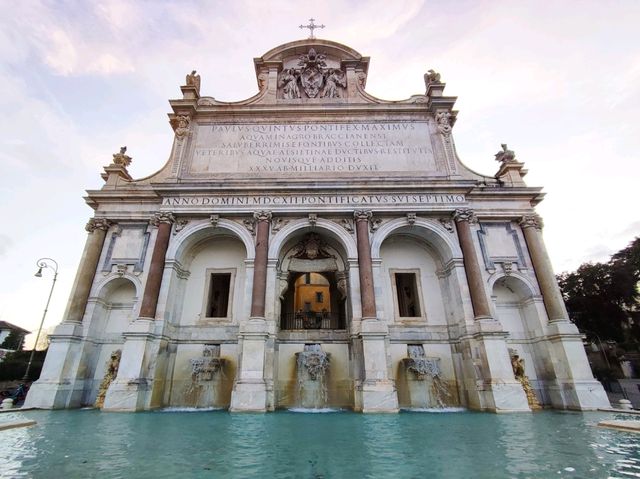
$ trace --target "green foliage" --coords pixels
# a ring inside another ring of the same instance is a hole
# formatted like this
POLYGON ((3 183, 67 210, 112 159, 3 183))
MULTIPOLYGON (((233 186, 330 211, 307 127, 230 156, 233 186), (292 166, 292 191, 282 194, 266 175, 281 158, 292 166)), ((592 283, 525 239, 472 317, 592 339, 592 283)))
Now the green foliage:
MULTIPOLYGON (((26 370, 31 351, 15 351, 15 352, 7 354, 0 364, 0 381, 18 380, 22 378, 26 370)), ((29 374, 29 380, 34 381, 39 378, 44 360, 46 355, 46 350, 44 351, 36 351, 34 357, 29 374)))
POLYGON ((638 286, 640 279, 640 236, 626 248, 613 255, 608 263, 584 263, 573 273, 563 273, 557 277, 570 316, 579 328, 589 336, 597 336, 603 341, 608 339, 637 345, 640 341, 640 293, 638 286))
POLYGON ((11 330, 9 334, 5 339, 0 346, 0 348, 4 349, 15 350, 21 350, 23 346, 25 333, 20 332, 15 330, 11 330))

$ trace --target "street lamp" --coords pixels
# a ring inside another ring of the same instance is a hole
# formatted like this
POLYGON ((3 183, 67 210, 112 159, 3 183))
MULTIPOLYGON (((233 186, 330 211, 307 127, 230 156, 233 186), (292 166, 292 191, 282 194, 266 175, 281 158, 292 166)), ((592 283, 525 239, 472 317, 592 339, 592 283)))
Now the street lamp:
POLYGON ((57 278, 58 270, 58 265, 56 261, 50 258, 42 258, 37 261, 38 270, 35 275, 37 277, 42 277, 42 272, 43 268, 50 268, 54 270, 54 275, 51 288, 40 324, 38 330, 35 342, 31 352, 26 371, 22 380, 28 380, 28 377, 38 341, 48 309, 57 278))

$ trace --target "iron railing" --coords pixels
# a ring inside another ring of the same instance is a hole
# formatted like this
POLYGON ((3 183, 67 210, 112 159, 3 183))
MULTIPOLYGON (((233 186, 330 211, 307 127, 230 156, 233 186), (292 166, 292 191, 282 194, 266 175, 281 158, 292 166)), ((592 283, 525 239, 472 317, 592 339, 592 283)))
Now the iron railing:
POLYGON ((281 316, 281 330, 345 330, 345 319, 337 313, 332 313, 300 312, 298 313, 283 313, 281 316))

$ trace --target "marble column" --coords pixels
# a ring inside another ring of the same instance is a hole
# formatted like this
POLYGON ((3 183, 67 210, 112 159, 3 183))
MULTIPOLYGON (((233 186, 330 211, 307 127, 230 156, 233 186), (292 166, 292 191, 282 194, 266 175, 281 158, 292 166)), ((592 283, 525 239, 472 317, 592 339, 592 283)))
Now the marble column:
POLYGON ((87 303, 102 250, 107 231, 112 224, 109 220, 102 218, 91 218, 85 228, 89 232, 82 260, 77 273, 66 316, 64 322, 82 322, 87 303))
POLYGON ((475 319, 487 318, 491 317, 491 312, 484 286, 484 282, 474 244, 471 231, 470 224, 474 218, 472 210, 466 209, 460 209, 455 211, 453 216, 457 229, 459 241, 462 251, 465 270, 469 287, 470 293, 475 319))
POLYGON ((556 278, 541 235, 541 231, 543 224, 541 219, 537 214, 523 216, 519 222, 522 229, 538 283, 540 288, 546 310, 550 321, 561 320, 569 320, 561 293, 557 284, 556 278))
POLYGON ((269 228, 271 217, 271 212, 264 211, 254 213, 256 237, 254 268, 251 313, 251 318, 264 318, 265 314, 265 303, 269 238, 269 228))
POLYGON ((172 223, 176 220, 171 213, 156 213, 151 221, 152 225, 157 226, 158 230, 155 242, 142 300, 139 317, 147 319, 155 319, 158 300, 165 264, 165 257, 169 242, 172 223))
POLYGON ((376 310, 375 296, 370 243, 369 236, 369 222, 372 216, 371 211, 364 211, 358 210, 354 214, 356 224, 358 259, 360 286, 360 292, 362 307, 362 319, 375 319, 377 315, 376 310))

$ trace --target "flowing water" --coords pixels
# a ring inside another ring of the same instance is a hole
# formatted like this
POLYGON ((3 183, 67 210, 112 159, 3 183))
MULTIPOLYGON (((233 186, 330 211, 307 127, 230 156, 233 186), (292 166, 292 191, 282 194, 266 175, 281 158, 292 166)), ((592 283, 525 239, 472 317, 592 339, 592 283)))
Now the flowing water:
POLYGON ((232 414, 225 411, 107 413, 94 410, 30 411, 0 414, 0 422, 22 419, 37 420, 36 426, 0 432, 0 477, 67 478, 300 478, 304 479, 353 478, 595 478, 640 477, 640 435, 594 427, 599 420, 615 418, 635 419, 624 414, 551 412, 502 414, 464 412, 435 414, 415 413, 368 415, 346 412, 323 414, 298 414, 287 412, 260 414, 232 414))

